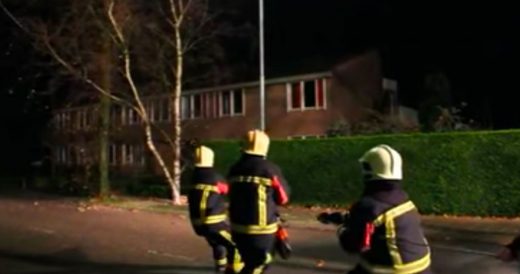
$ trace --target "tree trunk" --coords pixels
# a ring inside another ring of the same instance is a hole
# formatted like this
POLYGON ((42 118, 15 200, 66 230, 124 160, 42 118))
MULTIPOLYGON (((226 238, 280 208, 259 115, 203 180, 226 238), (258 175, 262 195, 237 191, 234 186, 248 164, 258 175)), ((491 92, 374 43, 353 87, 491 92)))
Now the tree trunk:
POLYGON ((174 29, 175 33, 176 57, 175 82, 175 87, 172 98, 172 106, 173 138, 174 145, 173 158, 173 168, 172 172, 173 176, 173 184, 171 188, 172 192, 173 204, 180 204, 180 193, 181 171, 181 126, 180 103, 182 88, 183 64, 183 53, 181 35, 180 26, 177 25, 174 29))

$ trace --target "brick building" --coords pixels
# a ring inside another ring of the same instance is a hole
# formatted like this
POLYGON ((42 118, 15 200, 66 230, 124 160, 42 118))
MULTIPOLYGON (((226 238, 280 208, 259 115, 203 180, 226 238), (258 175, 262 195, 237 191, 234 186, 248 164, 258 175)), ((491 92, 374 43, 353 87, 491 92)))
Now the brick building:
MULTIPOLYGON (((375 110, 391 115, 399 115, 400 108, 396 99, 397 85, 395 81, 382 78, 378 54, 370 53, 349 60, 336 66, 332 71, 283 77, 266 80, 265 96, 265 118, 266 130, 273 139, 316 138, 326 137, 329 129, 336 123, 344 121, 351 123, 363 120, 368 110, 375 110)), ((239 139, 248 129, 257 128, 260 123, 259 82, 248 82, 229 85, 184 91, 181 100, 181 112, 183 133, 182 138, 203 140, 218 139, 239 139)), ((87 165, 95 162, 97 150, 93 149, 96 141, 95 135, 96 105, 55 110, 54 124, 50 139, 53 148, 55 163, 66 166, 75 165, 87 165)), ((145 167, 148 162, 139 118, 131 108, 114 105, 111 114, 111 128, 110 163, 115 168, 125 170, 138 170, 145 167)), ((151 119, 157 127, 167 132, 171 132, 170 100, 168 94, 145 97, 145 104, 151 119)), ((157 144, 164 149, 167 143, 157 134, 157 144)))

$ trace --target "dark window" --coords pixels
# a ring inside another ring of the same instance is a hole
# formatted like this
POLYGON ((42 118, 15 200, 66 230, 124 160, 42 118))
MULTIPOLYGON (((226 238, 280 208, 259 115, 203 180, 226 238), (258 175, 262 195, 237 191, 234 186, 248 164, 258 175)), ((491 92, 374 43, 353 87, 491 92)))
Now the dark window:
POLYGON ((233 113, 236 114, 242 114, 243 112, 243 94, 242 90, 236 90, 233 92, 234 98, 234 109, 233 113))
POLYGON ((304 104, 306 108, 315 107, 316 107, 316 94, 315 81, 306 81, 304 84, 304 104))
POLYGON ((118 124, 118 122, 121 116, 121 107, 119 106, 113 106, 110 111, 110 116, 112 125, 113 124, 118 124))
POLYGON ((193 96, 194 102, 194 117, 198 118, 199 117, 201 116, 202 110, 202 98, 200 94, 198 94, 193 96))
POLYGON ((169 121, 170 119, 170 111, 171 113, 170 106, 170 102, 169 98, 165 98, 160 101, 161 105, 161 120, 164 121, 169 121))
POLYGON ((222 115, 230 115, 231 113, 231 96, 229 91, 223 91, 222 94, 222 115))

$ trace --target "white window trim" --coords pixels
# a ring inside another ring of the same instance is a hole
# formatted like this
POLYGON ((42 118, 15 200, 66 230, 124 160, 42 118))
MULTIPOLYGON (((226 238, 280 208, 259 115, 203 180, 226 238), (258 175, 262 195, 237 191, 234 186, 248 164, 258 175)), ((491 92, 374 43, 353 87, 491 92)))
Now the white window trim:
POLYGON ((190 99, 191 95, 182 95, 180 99, 180 112, 181 120, 188 120, 192 117, 190 117, 191 113, 191 110, 189 110, 186 114, 188 115, 185 115, 186 110, 185 110, 184 106, 185 104, 182 102, 187 102, 186 105, 189 105, 191 106, 190 99))
POLYGON ((110 144, 109 146, 108 161, 110 166, 117 166, 117 145, 115 144, 110 144), (112 155, 113 159, 109 156, 112 155), (111 151, 112 153, 112 154, 110 153, 111 151))
POLYGON ((308 80, 293 82, 286 83, 287 112, 303 111, 312 110, 327 110, 327 78, 320 78, 318 79, 308 80), (315 86, 315 90, 314 94, 315 98, 316 106, 312 107, 305 107, 305 81, 313 81, 315 86), (300 95, 300 108, 292 108, 293 103, 292 98, 292 85, 297 83, 300 85, 301 94, 300 95), (318 106, 318 93, 316 92, 317 88, 318 80, 322 80, 323 100, 323 107, 318 106))
POLYGON ((328 82, 327 78, 320 78, 322 79, 323 91, 323 105, 322 109, 326 110, 328 106, 327 103, 328 86, 328 82))
POLYGON ((245 94, 244 89, 236 89, 232 90, 227 90, 218 92, 219 104, 219 117, 230 117, 245 116, 245 112, 246 106, 245 101, 245 94), (235 112, 235 108, 234 103, 235 97, 234 95, 235 91, 240 91, 242 100, 242 112, 239 113, 235 112), (229 114, 224 114, 224 110, 223 108, 224 102, 223 96, 224 92, 228 92, 230 97, 229 102, 229 114))
POLYGON ((125 144, 121 144, 121 150, 120 148, 121 156, 121 165, 124 166, 126 165, 126 156, 127 152, 126 154, 127 145, 125 144))
POLYGON ((195 116, 195 95, 191 95, 189 96, 190 104, 190 119, 196 119, 199 118, 195 116))
POLYGON ((139 145, 136 147, 137 151, 136 155, 138 156, 138 159, 134 159, 135 163, 139 166, 145 166, 146 162, 145 155, 145 146, 143 145, 139 145))
POLYGON ((183 95, 181 98, 181 120, 207 119, 212 119, 222 117, 226 117, 245 116, 246 110, 245 89, 236 89, 234 90, 229 90, 214 92, 214 91, 189 95, 183 95), (234 94, 236 91, 240 92, 242 103, 242 112, 236 112, 234 105, 234 94), (228 92, 230 97, 229 101, 230 113, 228 114, 224 114, 223 104, 224 106, 223 97, 223 92, 228 92), (195 103, 196 96, 199 96, 200 100, 200 115, 196 116, 195 103), (182 115, 187 111, 183 107, 182 98, 186 98, 186 101, 190 108, 187 112, 187 116, 182 115))
POLYGON ((124 166, 130 166, 134 165, 135 161, 135 153, 134 146, 129 144, 122 144, 121 147, 121 165, 124 166))
POLYGON ((218 93, 219 110, 219 117, 226 117, 231 116, 228 114, 224 114, 224 110, 223 109, 224 104, 223 93, 226 91, 221 91, 219 92, 218 93))
POLYGON ((125 106, 122 107, 121 116, 121 124, 124 125, 129 125, 129 119, 128 121, 126 120, 128 109, 129 111, 129 108, 125 106))

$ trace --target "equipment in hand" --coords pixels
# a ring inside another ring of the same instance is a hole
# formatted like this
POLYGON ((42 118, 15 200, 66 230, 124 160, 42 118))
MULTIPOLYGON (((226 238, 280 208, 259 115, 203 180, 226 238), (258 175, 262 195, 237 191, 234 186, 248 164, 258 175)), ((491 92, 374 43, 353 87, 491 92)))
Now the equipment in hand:
POLYGON ((289 237, 287 229, 282 225, 285 221, 284 219, 280 218, 279 219, 279 225, 275 235, 275 244, 274 249, 275 253, 279 254, 281 258, 287 260, 291 256, 292 252, 292 248, 289 242, 289 237))
POLYGON ((281 258, 287 260, 291 256, 292 252, 292 248, 288 240, 288 233, 286 229, 283 227, 281 225, 276 233, 275 251, 279 254, 281 258))

